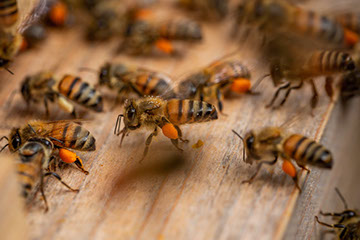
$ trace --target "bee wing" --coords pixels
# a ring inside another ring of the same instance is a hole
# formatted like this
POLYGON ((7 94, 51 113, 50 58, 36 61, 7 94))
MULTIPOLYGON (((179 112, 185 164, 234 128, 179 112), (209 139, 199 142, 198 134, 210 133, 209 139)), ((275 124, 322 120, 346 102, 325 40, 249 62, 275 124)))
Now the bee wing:
POLYGON ((36 21, 46 12, 47 8, 47 0, 18 0, 18 6, 20 14, 17 24, 16 30, 20 33, 24 32, 30 25, 36 21))
POLYGON ((299 5, 307 9, 316 9, 317 12, 320 12, 325 14, 346 13, 351 12, 355 13, 359 13, 360 12, 360 8, 359 1, 357 0, 344 0, 340 1, 336 0, 315 0, 307 1, 303 0, 299 5))

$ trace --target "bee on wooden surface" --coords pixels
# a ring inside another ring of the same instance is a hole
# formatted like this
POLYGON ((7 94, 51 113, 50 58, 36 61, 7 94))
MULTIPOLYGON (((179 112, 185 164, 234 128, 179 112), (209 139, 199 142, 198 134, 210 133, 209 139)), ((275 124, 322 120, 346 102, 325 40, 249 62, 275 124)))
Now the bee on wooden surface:
POLYGON ((332 216, 333 219, 337 221, 337 223, 335 224, 330 224, 323 222, 322 223, 316 215, 315 217, 316 221, 320 224, 329 228, 332 228, 335 232, 337 236, 337 239, 341 240, 345 240, 360 239, 360 218, 359 211, 357 210, 353 210, 349 209, 345 199, 337 188, 335 188, 337 194, 338 194, 344 205, 345 210, 343 212, 337 213, 326 213, 320 212, 321 215, 326 216, 332 216))
POLYGON ((37 103, 40 102, 44 102, 47 116, 49 115, 48 101, 55 102, 63 109, 67 112, 73 114, 76 118, 76 113, 74 105, 69 100, 77 103, 87 108, 100 113, 103 109, 102 95, 86 82, 82 81, 81 78, 70 75, 66 75, 59 80, 59 81, 55 79, 52 73, 48 72, 39 72, 39 73, 26 77, 21 86, 21 92, 24 99, 27 103, 33 102, 37 103))
POLYGON ((200 16, 208 19, 221 19, 225 18, 228 12, 228 0, 178 0, 178 3, 185 8, 186 8, 195 12, 199 12, 200 16))
POLYGON ((55 148, 60 148, 59 155, 62 160, 67 163, 74 163, 80 170, 86 174, 89 173, 84 169, 82 161, 76 154, 67 149, 71 149, 81 151, 96 151, 95 139, 89 131, 76 122, 68 120, 62 120, 60 121, 31 121, 27 124, 21 127, 12 129, 8 138, 5 136, 0 139, 7 139, 8 143, 1 150, 8 146, 10 151, 13 152, 17 151, 30 139, 36 137, 41 137, 50 139, 55 148))
POLYGON ((332 99, 333 91, 332 83, 333 81, 331 75, 350 71, 355 69, 355 63, 349 54, 339 51, 328 51, 323 50, 319 51, 314 51, 306 55, 304 59, 282 60, 270 62, 270 75, 275 86, 283 85, 278 88, 271 101, 267 106, 268 107, 272 106, 281 91, 286 91, 284 98, 277 107, 282 106, 286 101, 291 91, 294 90, 300 89, 305 81, 310 83, 312 87, 313 95, 310 103, 312 108, 316 107, 318 100, 318 94, 313 78, 321 76, 326 76, 326 80, 325 89, 328 96, 332 99))
POLYGON ((122 98, 128 94, 133 93, 140 97, 148 95, 155 96, 161 96, 167 99, 175 97, 175 93, 173 92, 172 81, 170 77, 162 73, 153 71, 148 69, 134 66, 127 65, 120 63, 106 63, 100 68, 99 77, 99 85, 104 85, 111 89, 115 89, 118 93, 117 98, 117 102, 122 98))
POLYGON ((355 71, 351 71, 348 73, 344 74, 341 80, 341 89, 340 87, 341 93, 341 98, 343 102, 345 102, 355 96, 360 96, 360 70, 353 70, 355 71))
POLYGON ((178 145, 179 141, 187 142, 188 141, 182 138, 182 133, 178 125, 206 122, 218 119, 216 108, 213 105, 202 101, 192 100, 182 100, 174 99, 166 101, 158 97, 145 97, 135 100, 129 100, 125 102, 124 110, 124 114, 120 114, 117 119, 114 133, 118 135, 122 134, 121 143, 126 135, 130 132, 141 128, 146 128, 152 131, 145 143, 145 148, 142 159, 144 159, 147 153, 153 137, 158 136, 158 130, 160 127, 164 135, 170 139, 172 143, 177 149, 182 150, 178 145), (125 127, 120 131, 120 128, 122 118, 124 118, 125 127))
POLYGON ((248 132, 245 137, 241 137, 237 132, 233 131, 242 141, 244 145, 243 152, 243 158, 246 163, 252 164, 254 160, 258 162, 258 166, 254 175, 249 180, 243 181, 246 182, 251 183, 260 171, 262 164, 274 165, 277 161, 279 156, 283 159, 283 163, 282 167, 283 171, 291 177, 295 183, 297 187, 300 191, 300 187, 298 183, 297 171, 291 161, 291 159, 295 160, 296 164, 303 169, 307 170, 305 167, 306 164, 328 169, 332 168, 333 162, 332 156, 329 150, 328 150, 320 144, 309 138, 298 134, 289 133, 279 127, 266 127, 261 129, 248 132), (263 161, 267 158, 275 158, 270 161, 263 161))
MULTIPOLYGON (((29 14, 37 1, 31 1, 23 2, 22 11, 20 12, 19 4, 17 0, 4 0, 0 2, 0 68, 5 68, 8 72, 12 73, 7 67, 17 54, 20 49, 22 45, 22 38, 21 33, 25 28, 28 22, 30 22, 34 17, 29 14)), ((43 5, 42 1, 39 1, 39 5, 43 5)))
POLYGON ((284 33, 287 35, 293 34, 298 37, 308 37, 319 40, 327 45, 340 47, 347 46, 353 46, 358 40, 358 35, 351 31, 344 30, 343 26, 333 19, 327 16, 319 14, 311 10, 303 9, 284 0, 246 0, 237 7, 236 14, 237 29, 240 24, 244 23, 257 26, 262 31, 269 34, 278 33, 284 33))
POLYGON ((61 177, 56 173, 49 170, 49 164, 53 161, 55 157, 53 155, 54 145, 49 138, 38 137, 29 138, 18 151, 19 155, 19 160, 17 163, 17 169, 18 179, 21 185, 22 189, 22 196, 27 199, 36 185, 39 184, 40 189, 45 205, 47 212, 48 208, 48 205, 46 197, 44 193, 44 178, 48 176, 53 176, 58 180, 66 187, 72 191, 77 192, 78 190, 70 187, 69 185, 62 181, 61 177))
POLYGON ((250 72, 247 67, 240 62, 235 60, 231 60, 229 61, 217 61, 204 68, 202 71, 193 74, 180 83, 179 90, 179 94, 181 98, 189 98, 209 102, 217 101, 218 108, 221 113, 223 109, 223 105, 222 101, 224 96, 223 95, 229 92, 242 93, 249 93, 251 85, 250 78, 251 77, 250 72))

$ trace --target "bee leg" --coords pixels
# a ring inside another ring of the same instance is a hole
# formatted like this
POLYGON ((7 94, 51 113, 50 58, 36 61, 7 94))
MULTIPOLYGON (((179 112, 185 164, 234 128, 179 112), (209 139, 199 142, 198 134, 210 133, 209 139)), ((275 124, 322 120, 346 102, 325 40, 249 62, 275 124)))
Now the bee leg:
POLYGON ((333 98, 333 78, 331 77, 326 77, 325 89, 328 96, 331 100, 332 102, 333 98))
POLYGON ((39 186, 41 194, 42 195, 45 206, 45 211, 46 213, 49 209, 48 204, 45 193, 44 192, 44 176, 45 175, 41 174, 40 179, 40 186, 39 186))
POLYGON ((75 161, 76 162, 74 162, 77 167, 86 175, 90 174, 89 173, 89 172, 85 170, 81 159, 78 157, 77 156, 75 161))
POLYGON ((172 144, 179 150, 182 151, 184 150, 182 149, 178 146, 179 141, 178 140, 180 139, 171 139, 172 144))
POLYGON ((76 120, 78 117, 78 115, 75 109, 75 107, 71 113, 71 114, 76 120))
POLYGON ((44 104, 46 113, 46 117, 49 118, 50 114, 48 104, 47 98, 44 98, 44 104))
POLYGON ((275 156, 275 159, 272 161, 264 161, 259 163, 257 167, 256 172, 247 180, 242 181, 242 184, 247 183, 251 184, 252 182, 258 174, 259 173, 261 168, 263 164, 273 165, 277 162, 278 158, 278 156, 275 156))
POLYGON ((140 164, 143 161, 147 154, 149 149, 149 147, 152 141, 153 136, 157 136, 158 132, 157 126, 154 131, 149 135, 145 142, 145 147, 142 158, 141 157, 140 164))
POLYGON ((186 139, 184 139, 182 138, 183 134, 182 136, 182 132, 180 128, 178 127, 180 126, 175 125, 174 126, 178 132, 179 139, 183 142, 187 143, 190 141, 186 139))
POLYGON ((266 109, 267 108, 271 107, 277 98, 281 90, 286 89, 289 87, 290 87, 290 83, 288 83, 278 88, 273 97, 270 103, 266 105, 266 109))
POLYGON ((300 192, 301 194, 301 189, 298 182, 298 176, 297 172, 294 166, 290 161, 291 160, 284 159, 282 167, 282 170, 288 175, 292 178, 297 188, 298 188, 300 192))
POLYGON ((346 228, 346 226, 342 224, 330 224, 323 222, 320 221, 316 215, 315 217, 316 221, 320 224, 327 227, 332 228, 346 228))
POLYGON ((303 165, 298 163, 299 162, 296 162, 299 167, 304 170, 310 173, 311 171, 311 170, 307 168, 303 165))
POLYGON ((299 85, 291 87, 288 88, 286 93, 283 99, 280 104, 276 107, 275 108, 281 107, 286 101, 287 100, 289 95, 292 89, 293 90, 300 89, 302 87, 303 83, 303 81, 301 81, 299 85))
POLYGON ((310 83, 312 87, 313 95, 311 99, 311 102, 310 103, 313 110, 317 105, 318 101, 318 94, 315 83, 314 83, 313 79, 310 79, 310 83))
POLYGON ((78 189, 74 189, 69 186, 69 185, 62 181, 62 179, 57 173, 53 172, 48 172, 44 174, 44 177, 50 176, 50 175, 55 177, 59 182, 65 186, 65 187, 74 192, 78 192, 80 190, 78 189))

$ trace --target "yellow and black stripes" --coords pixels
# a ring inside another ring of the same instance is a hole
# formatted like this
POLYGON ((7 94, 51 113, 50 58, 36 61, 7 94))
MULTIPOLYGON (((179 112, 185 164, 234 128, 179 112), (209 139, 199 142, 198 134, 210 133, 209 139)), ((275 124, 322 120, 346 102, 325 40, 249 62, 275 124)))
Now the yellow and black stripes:
POLYGON ((103 109, 103 103, 102 98, 99 92, 97 91, 91 86, 86 82, 82 81, 79 77, 69 75, 65 75, 60 81, 58 87, 59 93, 76 102, 80 104, 97 112, 101 112, 103 109))
POLYGON ((360 34, 360 14, 358 13, 345 13, 336 16, 336 20, 343 26, 345 27, 345 28, 360 34))
POLYGON ((165 115, 171 123, 178 124, 196 123, 209 121, 217 119, 218 117, 216 109, 213 105, 206 102, 194 100, 180 100, 174 99, 168 101, 165 108, 165 115))
POLYGON ((300 164, 309 164, 325 168, 332 168, 332 156, 330 152, 324 147, 320 144, 308 138, 298 134, 294 134, 285 141, 283 146, 285 154, 289 157, 294 159, 300 164))
POLYGON ((160 25, 158 30, 160 35, 165 38, 171 39, 192 40, 201 40, 202 38, 202 31, 200 25, 196 22, 184 19, 179 19, 181 20, 174 20, 162 23, 160 25))
POLYGON ((65 147, 77 150, 84 151, 93 151, 96 149, 95 144, 95 139, 90 132, 80 125, 73 122, 68 122, 64 125, 61 125, 62 130, 59 130, 59 126, 54 122, 51 134, 50 132, 51 139, 56 146, 61 147, 65 147))
POLYGON ((350 55, 344 52, 334 51, 315 51, 311 56, 307 64, 309 72, 310 71, 316 73, 324 74, 325 73, 334 73, 343 71, 348 70, 352 70, 355 68, 355 64, 350 55))
MULTIPOLYGON (((39 174, 36 167, 32 164, 18 163, 17 165, 17 169, 18 181, 20 182, 22 191, 21 193, 24 198, 28 197, 33 188, 33 187, 35 183, 38 179, 39 174)), ((40 167, 40 163, 37 164, 39 164, 38 168, 40 167)))
POLYGON ((14 24, 15 24, 18 19, 18 11, 17 0, 0 0, 0 26, 6 27, 10 27, 14 24))

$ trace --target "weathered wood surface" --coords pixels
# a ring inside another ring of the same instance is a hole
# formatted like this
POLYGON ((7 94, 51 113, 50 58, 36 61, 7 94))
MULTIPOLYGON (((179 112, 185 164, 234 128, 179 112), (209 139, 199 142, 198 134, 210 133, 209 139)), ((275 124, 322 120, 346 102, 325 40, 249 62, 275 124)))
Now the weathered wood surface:
MULTIPOLYGON (((79 153, 90 173, 87 177, 74 167, 66 167, 58 172, 69 185, 80 188, 80 192, 76 194, 68 191, 54 179, 47 179, 46 194, 51 208, 46 214, 39 194, 28 212, 29 232, 31 239, 281 239, 288 228, 286 239, 291 239, 295 236, 309 236, 308 231, 315 231, 313 216, 319 208, 320 202, 337 201, 328 184, 346 171, 347 183, 356 178, 357 169, 341 162, 350 161, 335 145, 332 149, 336 158, 335 170, 330 171, 313 169, 306 181, 301 199, 297 204, 298 194, 291 179, 282 172, 279 164, 270 172, 263 169, 252 185, 240 183, 254 174, 255 166, 247 166, 241 159, 242 143, 230 132, 233 128, 242 134, 251 129, 271 125, 280 125, 297 115, 304 115, 288 129, 319 140, 333 107, 322 88, 324 82, 319 79, 318 84, 321 95, 318 108, 314 111, 316 117, 311 117, 309 103, 311 94, 309 86, 292 94, 285 107, 275 111, 263 108, 275 91, 270 81, 266 81, 259 88, 262 94, 258 96, 241 96, 225 102, 225 112, 228 116, 221 116, 218 121, 203 124, 183 126, 183 133, 190 142, 185 148, 185 162, 175 169, 167 171, 158 164, 168 160, 161 158, 162 152, 176 151, 169 140, 160 134, 151 146, 148 159, 139 164, 147 133, 132 133, 125 139, 123 147, 119 149, 119 138, 113 135, 113 129, 117 115, 122 112, 121 106, 110 112, 115 93, 104 90, 106 97, 106 112, 100 114, 90 113, 81 117, 92 120, 84 123, 97 139, 97 151, 92 153, 79 153), (190 148, 199 138, 206 144, 200 149, 190 148), (292 220, 292 225, 301 222, 301 226, 288 226, 295 206, 295 214, 302 214, 292 220), (313 209, 302 211, 304 205, 313 209), (323 192, 329 192, 328 198, 323 192)), ((24 75, 51 68, 58 75, 69 73, 78 74, 89 82, 96 83, 96 75, 78 71, 79 67, 97 68, 106 61, 121 61, 138 64, 167 73, 177 79, 237 48, 238 43, 227 37, 229 30, 220 24, 205 24, 205 39, 203 43, 189 46, 186 56, 182 59, 168 58, 133 58, 113 55, 117 45, 116 41, 100 44, 87 44, 82 41, 81 30, 76 28, 70 31, 54 31, 42 47, 19 56, 11 68, 15 73, 15 77, 2 71, 0 80, 1 124, 0 135, 7 134, 11 127, 18 126, 31 119, 41 119, 46 116, 42 105, 27 107, 18 94, 7 109, 5 103, 13 90, 18 89, 24 75)), ((245 48, 238 57, 253 70, 253 80, 266 73, 258 63, 257 59, 248 54, 249 49, 245 48)), ((51 119, 70 118, 59 110, 57 106, 51 106, 51 119)), ((345 187, 344 195, 349 194, 349 202, 358 203, 359 193, 350 195, 351 184, 345 187)), ((328 133, 325 143, 330 145, 335 137, 328 133)), ((336 130, 338 124, 332 124, 336 130)))

